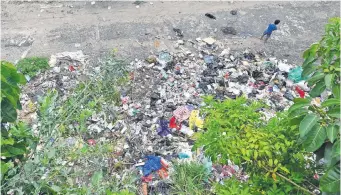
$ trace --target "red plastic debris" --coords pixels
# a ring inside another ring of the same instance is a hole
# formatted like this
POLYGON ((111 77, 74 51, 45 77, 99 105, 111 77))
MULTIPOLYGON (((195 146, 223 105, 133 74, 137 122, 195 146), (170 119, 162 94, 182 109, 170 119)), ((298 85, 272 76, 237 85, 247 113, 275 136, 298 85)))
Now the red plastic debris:
POLYGON ((123 104, 127 104, 129 100, 129 97, 128 96, 121 98, 122 105, 123 104))
POLYGON ((76 70, 71 64, 69 67, 69 71, 71 71, 71 72, 76 70))
POLYGON ((142 181, 147 183, 152 181, 152 174, 147 175, 149 176, 144 176, 142 177, 142 181))
POLYGON ((181 124, 178 125, 176 122, 176 119, 174 115, 170 120, 169 127, 170 128, 177 128, 175 129, 180 130, 181 128, 181 124))
POLYGON ((96 141, 94 139, 90 139, 87 141, 89 145, 95 145, 96 143, 96 141))
POLYGON ((319 176, 316 172, 313 177, 314 177, 314 179, 318 180, 319 178, 319 176))
POLYGON ((229 73, 227 71, 224 76, 225 79, 228 79, 229 75, 229 73))
POLYGON ((304 98, 305 97, 305 93, 300 87, 296 86, 295 89, 297 93, 298 93, 301 98, 304 98))

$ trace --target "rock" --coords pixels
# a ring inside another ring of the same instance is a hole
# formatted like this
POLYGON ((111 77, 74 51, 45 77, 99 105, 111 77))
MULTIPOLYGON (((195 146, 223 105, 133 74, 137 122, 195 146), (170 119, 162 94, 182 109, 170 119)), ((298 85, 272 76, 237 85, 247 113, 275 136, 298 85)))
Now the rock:
POLYGON ((235 28, 231 27, 224 27, 221 29, 224 34, 229 34, 236 35, 237 34, 237 30, 236 32, 235 28))
POLYGON ((233 15, 237 15, 237 10, 232 10, 229 12, 233 15))

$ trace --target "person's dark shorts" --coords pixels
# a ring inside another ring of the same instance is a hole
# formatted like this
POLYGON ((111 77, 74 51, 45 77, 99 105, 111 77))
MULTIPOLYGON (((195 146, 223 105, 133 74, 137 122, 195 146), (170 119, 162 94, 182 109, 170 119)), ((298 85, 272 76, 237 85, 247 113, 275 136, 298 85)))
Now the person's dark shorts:
POLYGON ((266 35, 268 39, 271 35, 271 33, 269 33, 266 31, 264 31, 263 35, 266 35))

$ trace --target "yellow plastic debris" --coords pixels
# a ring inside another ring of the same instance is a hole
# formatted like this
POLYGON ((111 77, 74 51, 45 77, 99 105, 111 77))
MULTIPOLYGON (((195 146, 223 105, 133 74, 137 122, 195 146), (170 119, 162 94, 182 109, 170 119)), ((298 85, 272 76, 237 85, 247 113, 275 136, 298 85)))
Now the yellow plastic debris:
POLYGON ((203 123, 204 121, 200 118, 199 117, 199 110, 193 110, 190 115, 189 120, 189 128, 192 129, 195 127, 195 126, 199 128, 203 128, 203 123))

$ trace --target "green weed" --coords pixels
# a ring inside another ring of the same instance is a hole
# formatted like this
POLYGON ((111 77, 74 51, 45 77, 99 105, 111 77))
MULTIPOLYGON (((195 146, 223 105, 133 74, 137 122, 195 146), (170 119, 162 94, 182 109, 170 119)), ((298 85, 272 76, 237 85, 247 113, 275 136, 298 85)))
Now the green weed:
POLYGON ((209 192, 206 188, 205 186, 207 181, 208 181, 209 174, 206 169, 204 165, 192 162, 190 163, 183 163, 175 164, 174 167, 174 173, 171 177, 174 183, 174 184, 171 190, 171 194, 184 195, 194 195, 209 194, 209 192))
POLYGON ((35 76, 41 72, 48 69, 49 68, 48 59, 49 58, 41 57, 29 57, 31 58, 26 58, 22 59, 17 63, 17 67, 19 71, 26 75, 29 75, 31 78, 35 76))

